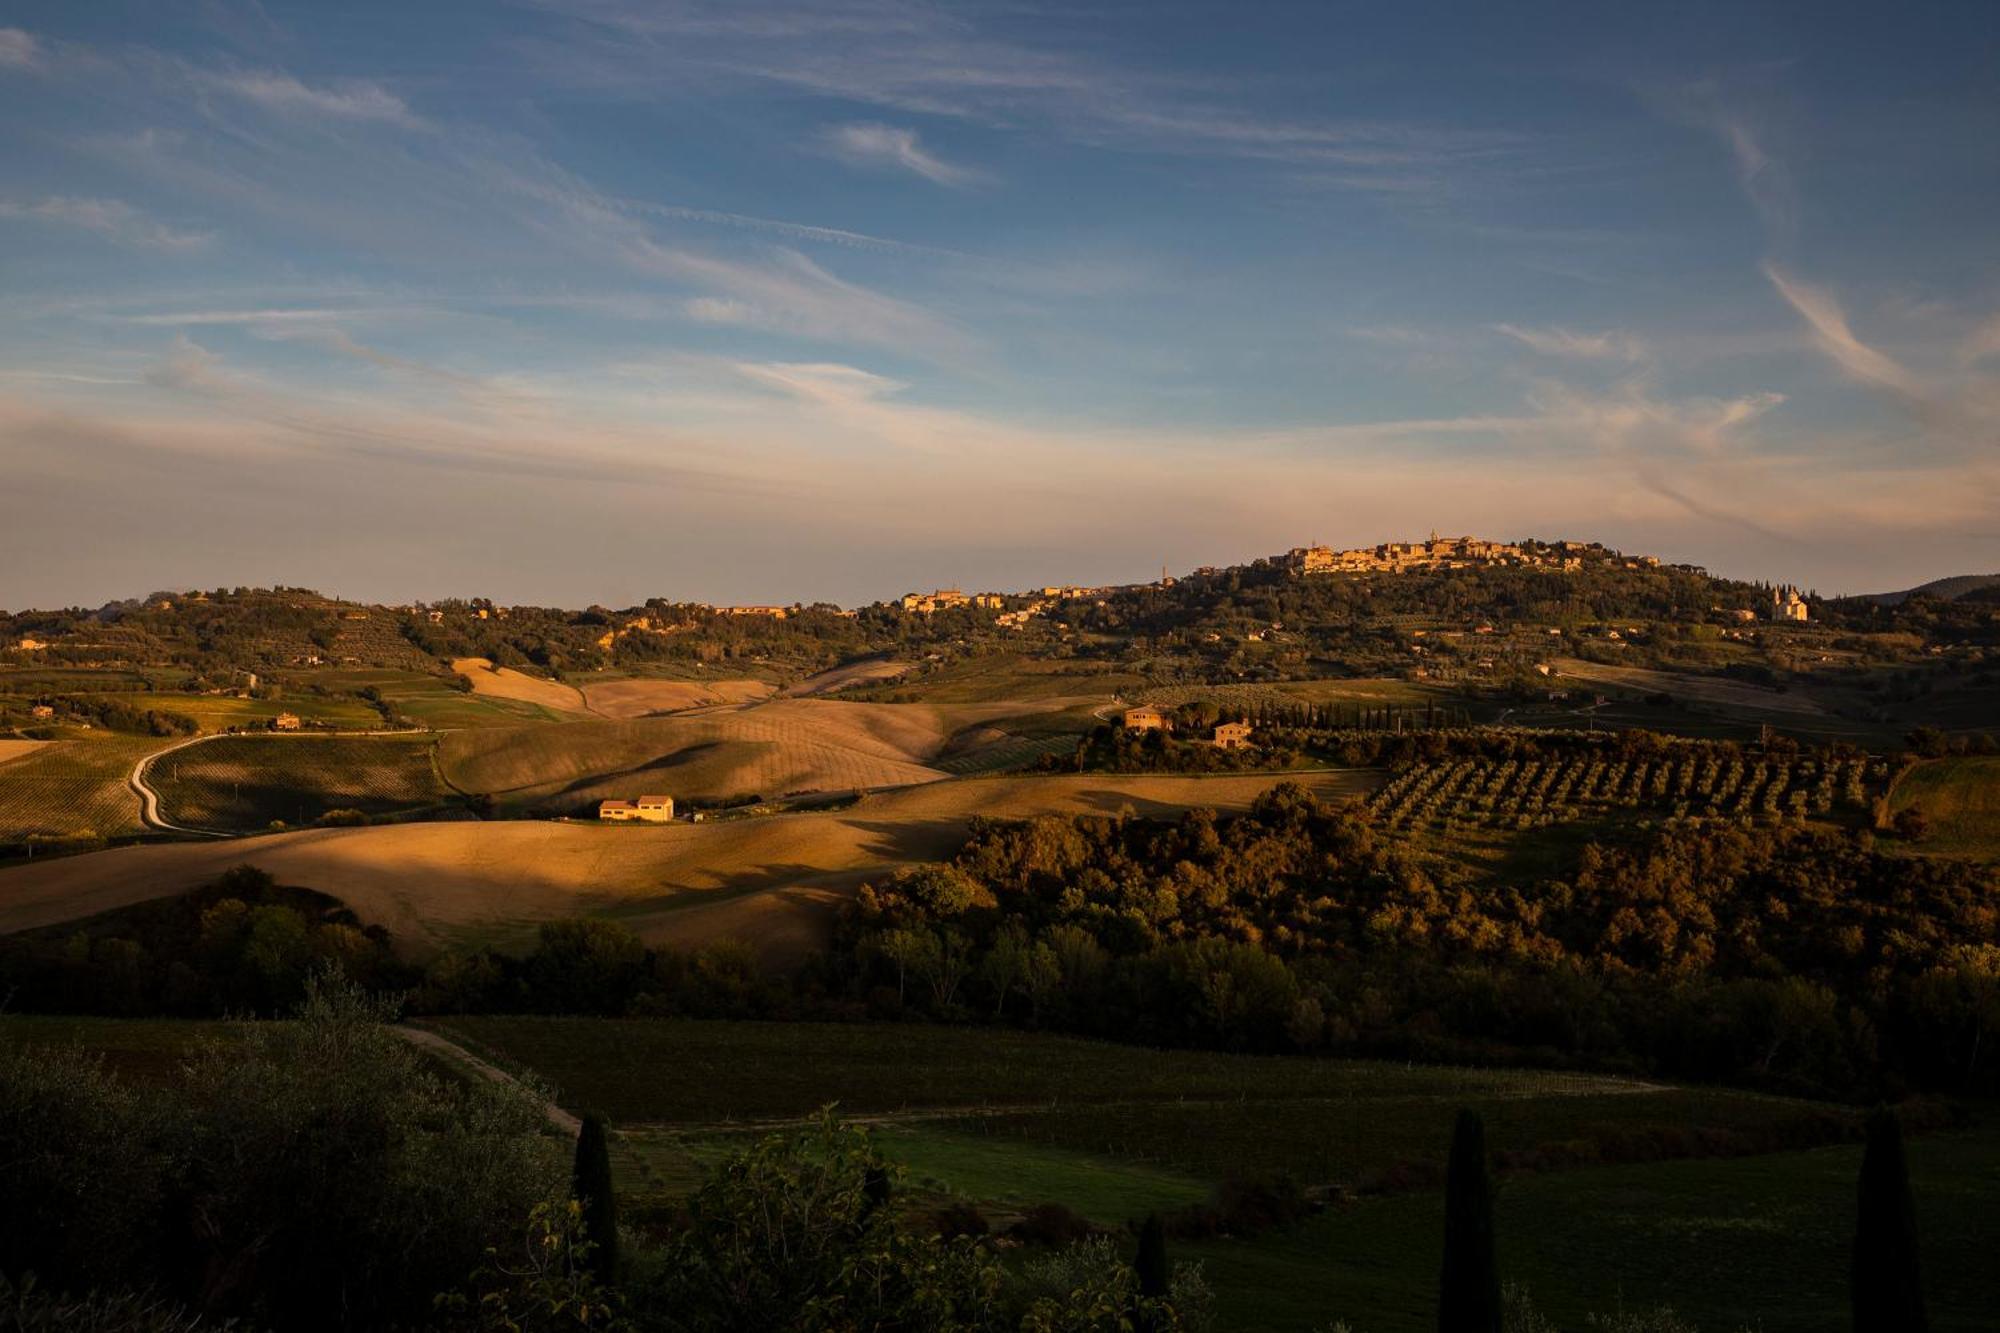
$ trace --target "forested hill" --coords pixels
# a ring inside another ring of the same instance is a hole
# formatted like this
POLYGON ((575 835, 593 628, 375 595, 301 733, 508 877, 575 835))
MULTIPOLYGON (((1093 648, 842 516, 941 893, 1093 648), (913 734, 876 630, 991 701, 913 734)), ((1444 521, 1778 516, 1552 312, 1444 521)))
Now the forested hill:
MULTIPOLYGON (((475 657, 555 675, 613 667, 637 672, 699 663, 756 662, 779 674, 814 671, 874 654, 922 661, 999 650, 1025 657, 1170 663, 1179 678, 1234 680, 1337 674, 1405 673, 1418 665, 1410 636, 1433 632, 1432 648, 1478 634, 1479 656, 1495 657, 1511 636, 1513 656, 1526 662, 1548 645, 1525 637, 1556 630, 1615 643, 1651 664, 1677 642, 1755 639, 1770 589, 1589 547, 1595 554, 1579 567, 1493 565, 1386 572, 1300 574, 1283 556, 1148 584, 884 601, 850 611, 826 604, 729 609, 658 598, 628 609, 502 606, 480 598, 398 606, 355 603, 296 588, 241 588, 151 595, 90 610, 0 612, 0 666, 45 668, 170 667, 187 671, 191 680, 227 684, 230 674, 347 666, 440 670, 456 658, 475 657)), ((1954 603, 1919 597, 1895 608, 1865 599, 1811 604, 1813 625, 1888 639, 1897 654, 1937 645, 1999 642, 2000 607, 1976 598, 1954 603)))

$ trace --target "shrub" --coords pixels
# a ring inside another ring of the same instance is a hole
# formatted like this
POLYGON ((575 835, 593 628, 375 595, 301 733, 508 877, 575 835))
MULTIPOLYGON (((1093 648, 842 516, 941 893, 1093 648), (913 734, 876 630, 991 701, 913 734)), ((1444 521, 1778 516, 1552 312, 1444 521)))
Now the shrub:
POLYGON ((963 1237, 976 1238, 986 1236, 991 1230, 990 1222, 978 1207, 966 1201, 955 1200, 932 1212, 930 1220, 933 1228, 939 1236, 948 1240, 963 1237))
MULTIPOLYGON (((153 1227, 163 1191, 165 1167, 160 1143, 172 1130, 130 1091, 106 1075, 98 1060, 75 1051, 36 1049, 9 1042, 0 1045, 0 1214, 0 1277, 38 1273, 42 1281, 77 1290, 108 1284, 129 1285, 156 1277, 158 1257, 153 1227)), ((36 1296, 37 1319, 53 1307, 44 1296, 36 1296)), ((30 1291, 24 1286, 13 1292, 25 1302, 30 1291)))
POLYGON ((1059 1202, 1046 1202, 1032 1207, 1007 1230, 1008 1237, 1025 1244, 1060 1249, 1074 1246, 1099 1234, 1099 1228, 1069 1207, 1059 1202))

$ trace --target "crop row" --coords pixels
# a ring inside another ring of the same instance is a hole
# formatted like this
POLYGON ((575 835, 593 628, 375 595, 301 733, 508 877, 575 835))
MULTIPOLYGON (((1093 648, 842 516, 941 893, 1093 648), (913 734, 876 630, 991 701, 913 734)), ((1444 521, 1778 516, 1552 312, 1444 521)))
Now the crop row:
POLYGON ((1678 818, 1826 817, 1840 810, 1866 807, 1872 783, 1885 777, 1879 761, 1842 757, 1748 754, 1716 748, 1690 746, 1670 755, 1631 757, 1595 752, 1568 752, 1534 759, 1465 757, 1411 766, 1386 785, 1372 801, 1372 810, 1387 829, 1406 830, 1443 826, 1526 829, 1622 811, 1647 811, 1678 818))

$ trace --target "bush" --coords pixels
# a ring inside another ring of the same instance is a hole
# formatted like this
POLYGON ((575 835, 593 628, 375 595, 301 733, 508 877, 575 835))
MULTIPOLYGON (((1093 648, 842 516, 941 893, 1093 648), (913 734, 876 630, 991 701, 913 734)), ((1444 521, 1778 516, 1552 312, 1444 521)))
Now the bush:
POLYGON ((1155 1333, 1204 1333, 1213 1326, 1213 1299, 1200 1265, 1177 1264, 1164 1299, 1142 1296, 1136 1271, 1122 1260, 1115 1242, 1101 1234, 1026 1263, 1009 1291, 1010 1321, 1017 1320, 1021 1333, 1109 1333, 1144 1328, 1155 1333))
POLYGON ((687 1204, 685 1223, 644 1275, 629 1283, 639 1318, 654 1310, 688 1333, 745 1329, 809 1331, 879 1327, 978 1328, 1001 1288, 1002 1273, 995 1259, 965 1242, 912 1235, 881 1200, 895 1173, 860 1129, 842 1125, 829 1113, 805 1131, 771 1137, 720 1164, 687 1204))
POLYGON ((1076 1245, 1099 1234, 1099 1228, 1069 1207, 1059 1202, 1047 1202, 1030 1207, 1025 1214, 1008 1228, 1007 1235, 1020 1243, 1059 1249, 1076 1245))
MULTIPOLYGON (((38 1274, 43 1282, 75 1290, 149 1282, 158 1275, 159 1256, 155 1228, 167 1170, 162 1143, 173 1136, 167 1119, 108 1076, 98 1060, 74 1051, 34 1049, 9 1041, 0 1044, 0 1200, 0 1277, 38 1274)), ((54 1308, 39 1295, 36 1310, 54 1308)), ((30 1293, 25 1285, 13 1293, 25 1300, 30 1293)))
POLYGON ((990 1222, 978 1207, 966 1201, 954 1200, 931 1213, 931 1225, 939 1236, 949 1240, 963 1237, 976 1238, 986 1236, 991 1230, 990 1222))
POLYGON ((1168 1234, 1179 1238, 1203 1238, 1222 1236, 1245 1238, 1294 1223, 1311 1213, 1312 1207, 1299 1183, 1283 1174, 1248 1178, 1232 1176, 1222 1182, 1209 1200, 1174 1210, 1163 1218, 1168 1234))

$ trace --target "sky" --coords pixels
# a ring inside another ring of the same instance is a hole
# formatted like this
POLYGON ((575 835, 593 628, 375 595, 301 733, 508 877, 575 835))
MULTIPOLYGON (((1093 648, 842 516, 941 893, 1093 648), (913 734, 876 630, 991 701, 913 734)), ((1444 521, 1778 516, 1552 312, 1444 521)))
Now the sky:
POLYGON ((1960 4, 992 3, 819 0, 0 0, 0 607, 91 605, 168 588, 285 584, 383 602, 459 595, 541 603, 872 601, 913 589, 1133 581, 1320 542, 1346 547, 1441 533, 1584 539, 1832 595, 2000 567, 2000 6, 1960 4))

